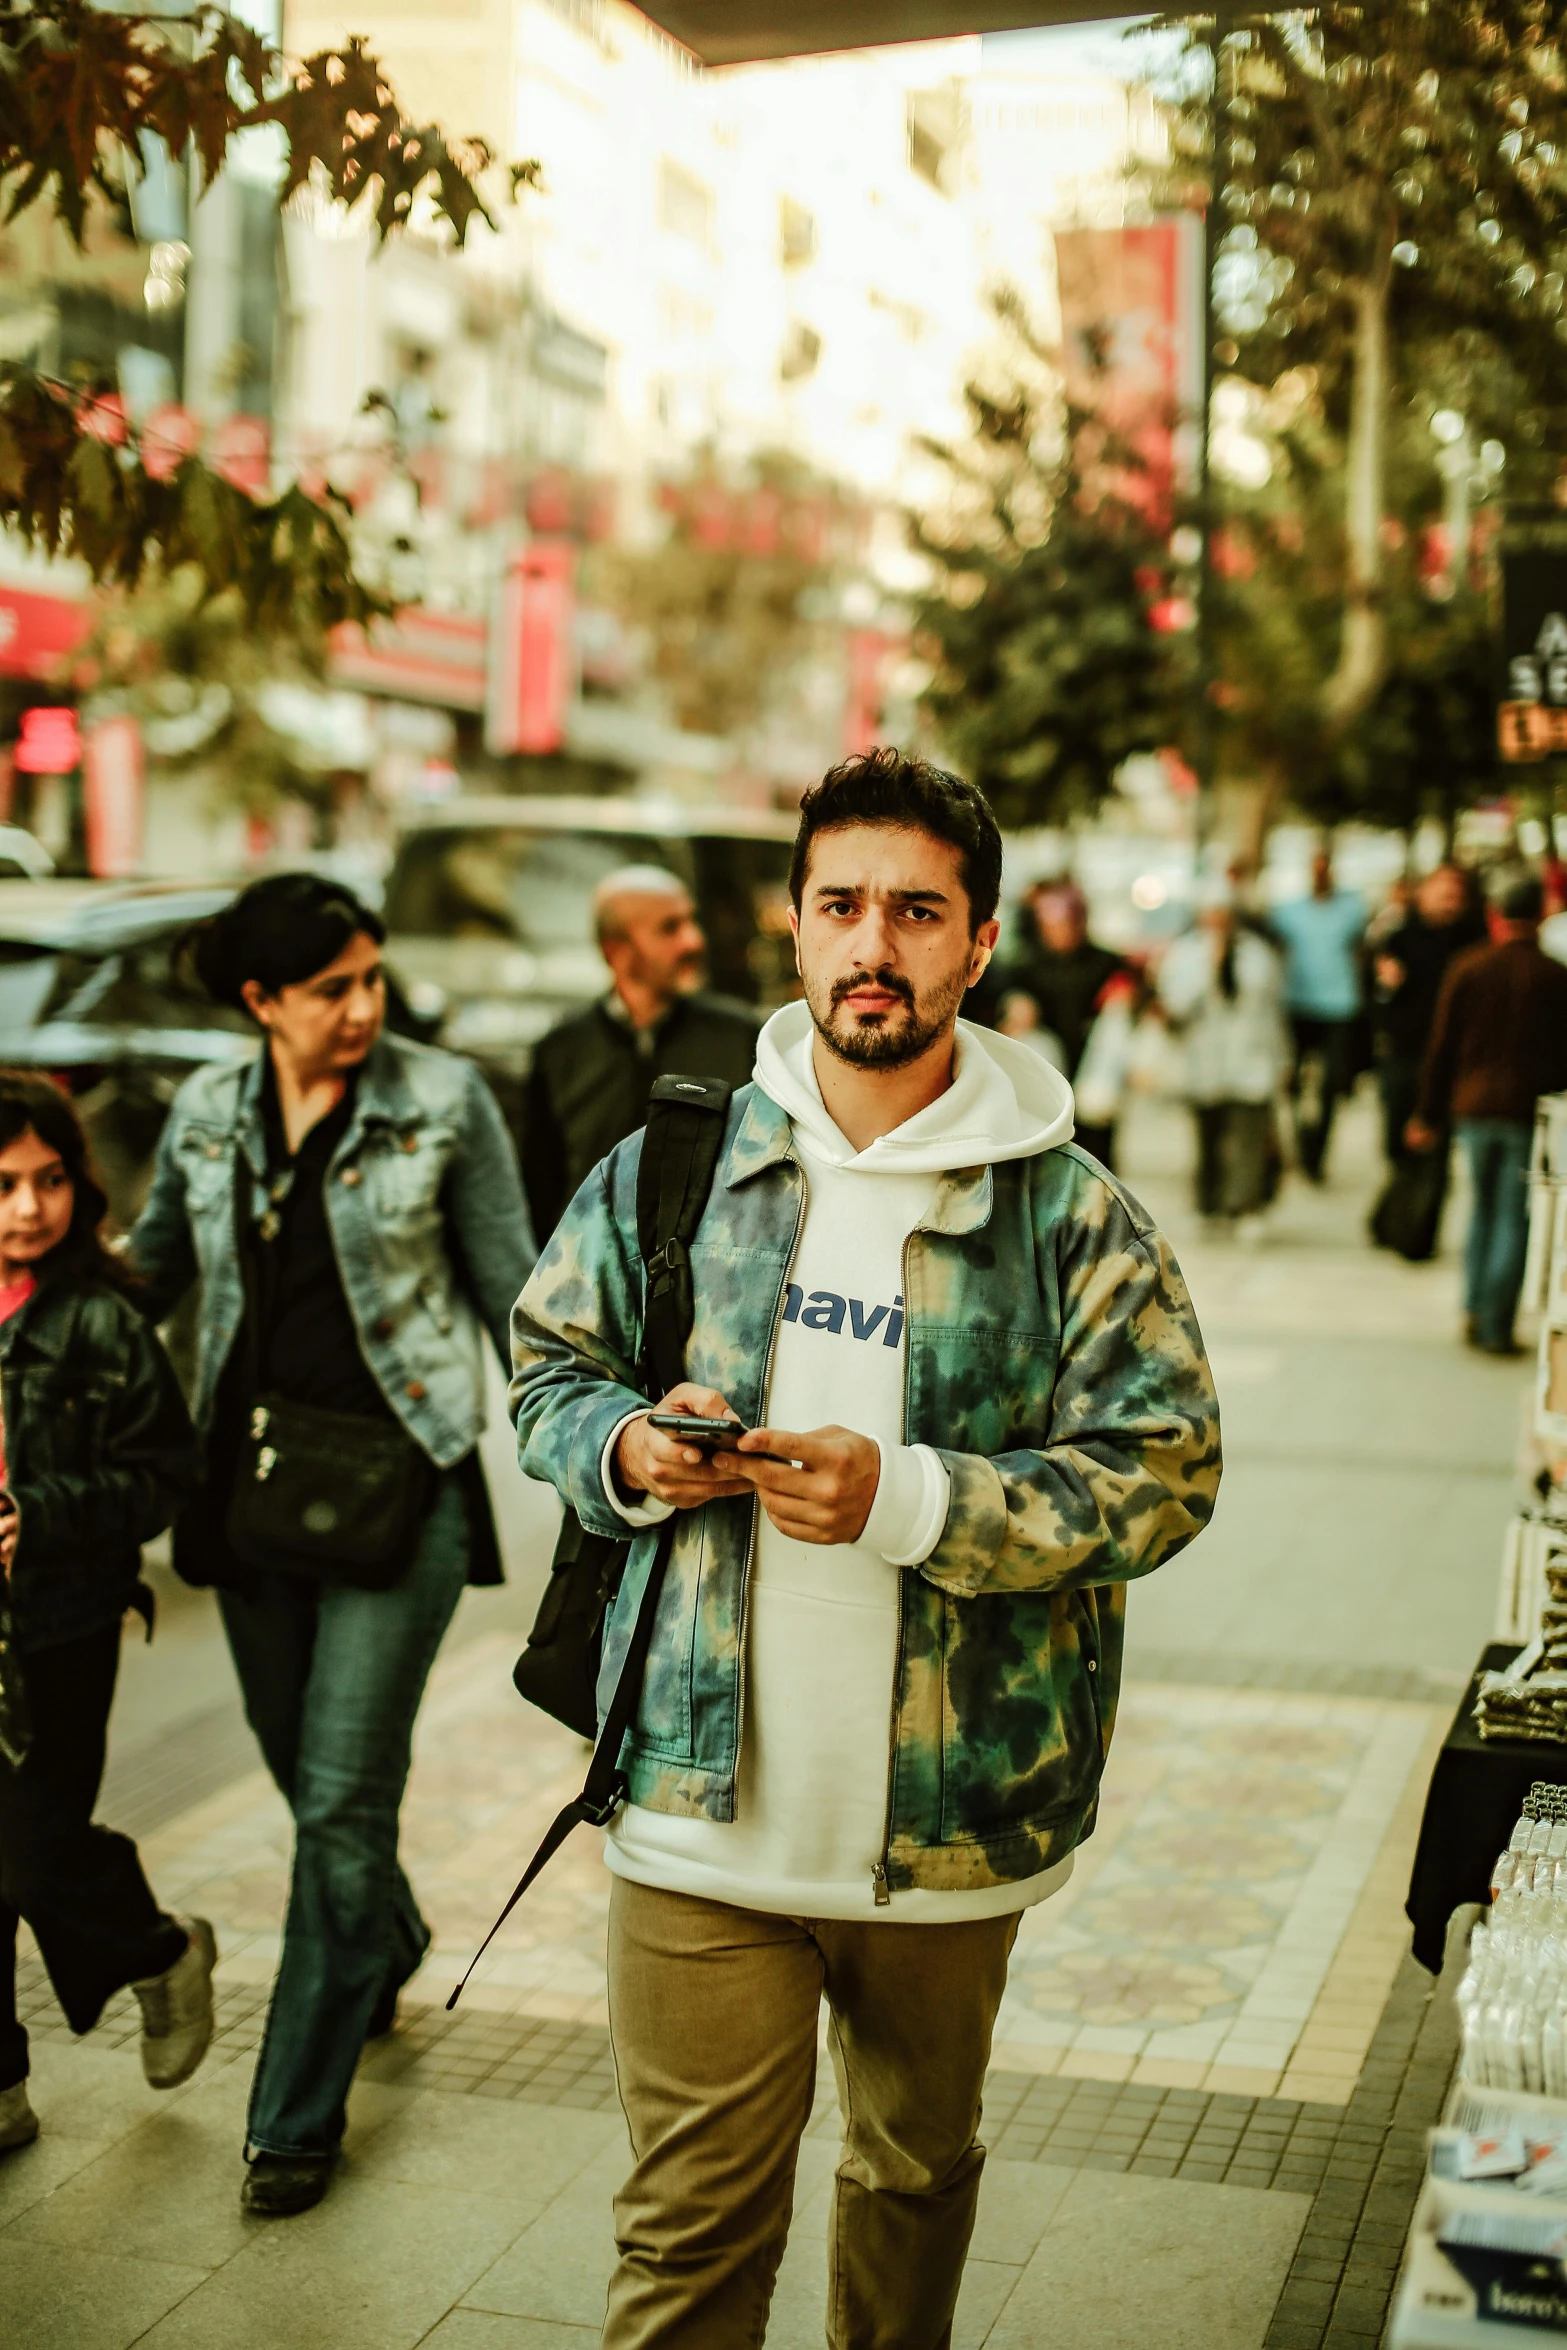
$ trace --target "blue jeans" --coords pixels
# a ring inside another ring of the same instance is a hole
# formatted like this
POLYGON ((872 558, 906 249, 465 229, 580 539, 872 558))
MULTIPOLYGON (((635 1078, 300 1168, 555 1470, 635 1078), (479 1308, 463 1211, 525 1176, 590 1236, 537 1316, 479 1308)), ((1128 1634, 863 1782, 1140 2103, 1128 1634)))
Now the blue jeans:
POLYGON ((250 2152, 332 2154, 343 2136, 346 2098, 377 1999, 415 1972, 431 1939, 397 1855, 399 1811, 410 1758, 412 1729, 431 1665, 467 1578, 468 1538, 464 1496, 455 1477, 442 1478, 410 1566, 396 1585, 380 1593, 265 1574, 252 1596, 220 1592, 220 1604, 251 1727, 295 1821, 295 1853, 281 1957, 251 2093, 246 2133, 250 2152))
POLYGON ((1482 1346, 1503 1347, 1512 1341, 1514 1317, 1524 1272, 1528 1235, 1528 1171, 1533 1133, 1529 1125, 1502 1119, 1459 1121, 1457 1131, 1469 1163, 1474 1198, 1466 1244, 1465 1308, 1482 1346))

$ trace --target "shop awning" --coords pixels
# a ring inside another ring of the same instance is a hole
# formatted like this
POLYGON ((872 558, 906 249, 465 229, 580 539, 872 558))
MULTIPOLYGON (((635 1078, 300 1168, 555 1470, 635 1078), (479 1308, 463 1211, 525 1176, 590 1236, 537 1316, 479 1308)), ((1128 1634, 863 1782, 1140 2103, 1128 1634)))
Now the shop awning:
POLYGON ((946 0, 652 0, 638 0, 644 14, 708 66, 1051 25, 1148 15, 1149 9, 1133 0, 1107 0, 1085 6, 1082 0, 946 0))

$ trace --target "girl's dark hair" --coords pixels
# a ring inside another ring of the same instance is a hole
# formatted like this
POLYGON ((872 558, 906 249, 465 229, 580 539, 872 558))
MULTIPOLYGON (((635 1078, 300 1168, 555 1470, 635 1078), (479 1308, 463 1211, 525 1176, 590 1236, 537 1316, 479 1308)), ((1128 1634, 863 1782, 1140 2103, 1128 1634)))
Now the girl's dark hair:
POLYGON ((268 876, 249 885, 225 908, 199 927, 191 949, 195 970, 209 994, 217 1001, 243 1010, 242 986, 254 980, 268 995, 311 978, 334 961, 361 932, 380 945, 386 936, 384 923, 344 885, 309 873, 294 872, 268 876))
POLYGON ((70 1099, 51 1081, 26 1072, 0 1068, 0 1151, 7 1149, 30 1131, 59 1154, 74 1190, 73 1214, 65 1237, 41 1262, 40 1271, 78 1283, 95 1279, 128 1294, 137 1286, 129 1267, 105 1248, 99 1233, 109 1205, 92 1165, 87 1140, 70 1099))

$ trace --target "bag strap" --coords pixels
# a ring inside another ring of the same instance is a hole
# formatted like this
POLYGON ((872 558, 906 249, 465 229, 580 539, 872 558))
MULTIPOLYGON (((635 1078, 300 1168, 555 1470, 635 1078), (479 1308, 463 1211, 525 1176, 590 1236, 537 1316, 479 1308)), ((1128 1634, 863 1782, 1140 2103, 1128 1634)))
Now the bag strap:
POLYGON ((707 1204, 722 1147, 732 1087, 724 1081, 664 1075, 653 1086, 638 1172, 637 1223, 646 1276, 642 1365, 649 1394, 658 1397, 683 1380, 685 1349, 695 1313, 688 1251, 707 1204))
POLYGON ((607 1827, 624 1801, 627 1785, 619 1764, 620 1752, 637 1707, 659 1599, 672 1540, 672 1521, 664 1522, 620 1674, 579 1795, 557 1814, 516 1886, 445 2004, 447 2011, 454 2009, 475 1967, 510 1914, 577 1824, 607 1827))
MULTIPOLYGON (((644 1383, 656 1398, 680 1382, 695 1309, 688 1251, 707 1204, 721 1151, 732 1089, 728 1083, 667 1075, 654 1082, 639 1165, 637 1196, 638 1235, 646 1270, 642 1364, 644 1383)), ((557 1815, 445 2006, 454 2009, 478 1961, 526 1892, 578 1824, 607 1827, 625 1800, 627 1783, 620 1765, 621 1750, 635 1718, 673 1537, 673 1519, 662 1526, 622 1666, 578 1796, 557 1815)))

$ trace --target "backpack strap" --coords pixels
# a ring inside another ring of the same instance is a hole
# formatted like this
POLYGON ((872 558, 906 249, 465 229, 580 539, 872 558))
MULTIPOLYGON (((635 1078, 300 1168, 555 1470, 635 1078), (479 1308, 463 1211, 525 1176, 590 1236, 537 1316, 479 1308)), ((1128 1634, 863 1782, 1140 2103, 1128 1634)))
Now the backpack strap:
POLYGON ((642 1366, 648 1393, 656 1399, 685 1378, 684 1354, 695 1311, 688 1251, 706 1207, 721 1150, 732 1087, 724 1081, 664 1075, 654 1082, 638 1171, 637 1224, 646 1277, 642 1366))
MULTIPOLYGON (((688 1250, 706 1207, 722 1149, 731 1085, 666 1074, 654 1083, 638 1171, 637 1230, 647 1276, 641 1364, 643 1383, 655 1400, 684 1378, 684 1355, 695 1312, 688 1250)), ((558 1814, 445 2006, 454 2009, 479 1958, 526 1892, 578 1823, 607 1827, 625 1800, 627 1782, 620 1766, 621 1751, 636 1714, 662 1586, 672 1546, 674 1519, 663 1523, 623 1663, 579 1795, 558 1814)))

